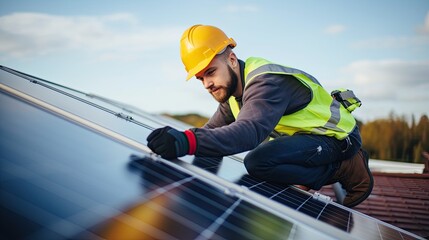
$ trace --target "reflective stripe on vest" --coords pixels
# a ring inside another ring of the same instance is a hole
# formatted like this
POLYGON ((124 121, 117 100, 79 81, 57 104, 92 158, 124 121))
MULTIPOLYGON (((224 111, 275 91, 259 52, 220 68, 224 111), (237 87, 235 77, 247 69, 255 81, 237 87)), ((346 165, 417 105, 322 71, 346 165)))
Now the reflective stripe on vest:
MULTIPOLYGON (((354 129, 356 122, 353 116, 337 101, 333 99, 330 95, 320 84, 314 77, 300 70, 272 63, 262 58, 248 58, 246 62, 244 73, 245 87, 257 76, 263 74, 275 74, 292 75, 311 90, 312 99, 308 105, 303 109, 291 114, 283 116, 275 128, 276 131, 287 135, 292 135, 302 133, 308 133, 320 135, 334 136, 338 139, 343 139, 347 137, 350 132, 354 129)), ((240 110, 234 96, 229 99, 230 108, 236 120, 240 110)))

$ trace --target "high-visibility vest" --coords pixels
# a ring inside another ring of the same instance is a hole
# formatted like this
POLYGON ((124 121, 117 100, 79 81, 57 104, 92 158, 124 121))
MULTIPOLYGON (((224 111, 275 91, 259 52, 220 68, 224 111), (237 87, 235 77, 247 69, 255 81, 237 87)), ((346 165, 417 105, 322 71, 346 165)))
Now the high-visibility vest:
MULTIPOLYGON (((292 75, 311 90, 312 99, 306 107, 291 114, 284 115, 275 127, 274 130, 282 134, 288 135, 301 134, 311 134, 332 136, 340 140, 345 139, 354 128, 356 124, 356 121, 349 111, 337 101, 333 99, 331 95, 326 91, 314 77, 300 70, 276 64, 261 58, 251 57, 245 61, 244 77, 245 87, 256 77, 262 74, 269 74, 292 75)), ((228 99, 233 116, 237 119, 240 109, 235 97, 232 96, 228 99)))

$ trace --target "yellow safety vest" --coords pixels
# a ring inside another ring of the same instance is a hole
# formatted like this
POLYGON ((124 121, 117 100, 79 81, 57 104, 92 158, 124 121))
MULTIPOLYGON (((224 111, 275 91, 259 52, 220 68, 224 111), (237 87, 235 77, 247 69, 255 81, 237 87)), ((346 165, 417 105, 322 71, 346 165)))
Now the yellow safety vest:
MULTIPOLYGON (((340 140, 346 138, 356 125, 356 121, 349 111, 337 101, 332 98, 330 94, 326 91, 314 77, 300 70, 276 64, 261 58, 251 57, 245 61, 244 78, 245 86, 260 74, 275 74, 292 75, 311 90, 312 99, 306 107, 291 114, 286 115, 281 118, 274 130, 282 134, 290 135, 299 134, 311 134, 333 136, 340 140)), ((229 99, 230 109, 237 120, 240 109, 235 97, 231 96, 229 99)))

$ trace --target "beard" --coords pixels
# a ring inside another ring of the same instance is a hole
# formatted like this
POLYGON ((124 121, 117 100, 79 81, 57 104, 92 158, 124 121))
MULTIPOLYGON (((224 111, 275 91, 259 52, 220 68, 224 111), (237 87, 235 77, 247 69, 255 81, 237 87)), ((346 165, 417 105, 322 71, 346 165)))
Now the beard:
POLYGON ((229 65, 228 66, 229 77, 230 81, 229 81, 226 86, 221 86, 217 88, 216 92, 212 92, 211 94, 214 98, 214 99, 220 103, 225 103, 232 95, 236 91, 238 83, 238 77, 237 75, 229 65))

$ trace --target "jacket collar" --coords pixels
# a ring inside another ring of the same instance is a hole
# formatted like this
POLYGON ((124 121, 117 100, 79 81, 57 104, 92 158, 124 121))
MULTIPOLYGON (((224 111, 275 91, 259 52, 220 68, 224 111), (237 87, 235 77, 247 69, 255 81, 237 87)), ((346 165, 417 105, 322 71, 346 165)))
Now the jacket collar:
MULTIPOLYGON (((242 91, 242 95, 244 94, 245 82, 244 76, 245 62, 239 59, 238 60, 238 61, 240 69, 240 75, 242 91)), ((242 96, 238 98, 236 96, 236 101, 239 102, 243 101, 242 100, 242 96)))

